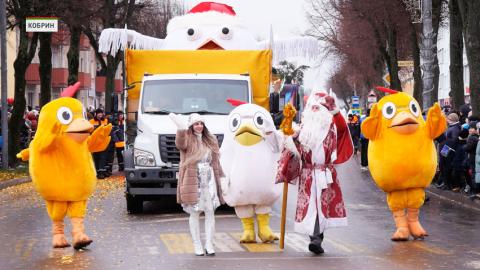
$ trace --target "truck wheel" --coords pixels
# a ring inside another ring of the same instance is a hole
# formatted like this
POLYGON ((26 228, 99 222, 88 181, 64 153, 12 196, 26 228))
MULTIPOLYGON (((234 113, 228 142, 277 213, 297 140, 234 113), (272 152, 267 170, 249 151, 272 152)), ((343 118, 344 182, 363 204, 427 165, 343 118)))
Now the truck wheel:
POLYGON ((139 198, 128 194, 126 195, 127 209, 128 213, 132 214, 141 213, 143 210, 143 200, 142 200, 139 198))

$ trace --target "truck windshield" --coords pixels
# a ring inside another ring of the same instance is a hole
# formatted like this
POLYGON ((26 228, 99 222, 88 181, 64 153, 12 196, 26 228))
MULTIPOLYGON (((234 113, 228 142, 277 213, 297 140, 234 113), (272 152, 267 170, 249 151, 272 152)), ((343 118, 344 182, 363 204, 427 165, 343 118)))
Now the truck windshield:
POLYGON ((169 112, 180 113, 191 113, 195 112, 207 114, 229 114, 234 107, 226 101, 229 98, 248 102, 248 82, 241 80, 213 79, 172 79, 170 80, 153 80, 144 82, 142 100, 141 104, 142 112, 156 114, 168 114, 169 112))

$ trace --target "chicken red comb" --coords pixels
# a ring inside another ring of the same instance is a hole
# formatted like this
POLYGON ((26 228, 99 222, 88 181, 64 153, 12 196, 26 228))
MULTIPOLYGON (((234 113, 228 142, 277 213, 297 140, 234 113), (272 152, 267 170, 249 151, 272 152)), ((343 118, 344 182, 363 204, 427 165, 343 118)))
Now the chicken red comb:
POLYGON ((76 92, 77 92, 80 86, 80 82, 77 82, 73 85, 69 86, 61 93, 61 97, 74 97, 76 92))
POLYGON ((228 98, 226 101, 230 103, 231 105, 236 107, 237 106, 244 105, 242 104, 247 104, 248 102, 243 101, 234 99, 228 98))
POLYGON ((398 93, 398 91, 388 88, 379 86, 376 86, 376 89, 383 92, 387 93, 392 94, 398 93))

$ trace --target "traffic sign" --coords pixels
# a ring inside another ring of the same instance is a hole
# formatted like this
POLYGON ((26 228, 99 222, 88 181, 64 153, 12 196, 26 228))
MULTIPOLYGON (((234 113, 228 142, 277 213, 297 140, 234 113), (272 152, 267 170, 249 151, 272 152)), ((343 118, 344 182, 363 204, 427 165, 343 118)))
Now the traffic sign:
POLYGON ((388 73, 386 74, 382 77, 383 81, 385 84, 386 85, 390 85, 391 79, 390 74, 388 73))
POLYGON ((352 108, 351 111, 352 115, 353 114, 361 115, 362 113, 362 112, 361 108, 352 108))
POLYGON ((359 104, 360 102, 360 97, 358 96, 352 96, 352 104, 359 104))

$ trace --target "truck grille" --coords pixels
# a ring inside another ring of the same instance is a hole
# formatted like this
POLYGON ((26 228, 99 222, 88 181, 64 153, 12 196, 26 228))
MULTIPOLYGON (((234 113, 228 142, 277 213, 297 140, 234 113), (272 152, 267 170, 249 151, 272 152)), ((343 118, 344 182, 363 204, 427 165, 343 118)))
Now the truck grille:
MULTIPOLYGON (((178 149, 176 148, 175 143, 175 134, 169 134, 167 135, 159 135, 159 145, 160 155, 162 162, 166 163, 170 162, 173 164, 178 164, 180 161, 180 153, 178 149)), ((223 141, 223 135, 215 135, 218 141, 219 145, 220 147, 223 141)))

